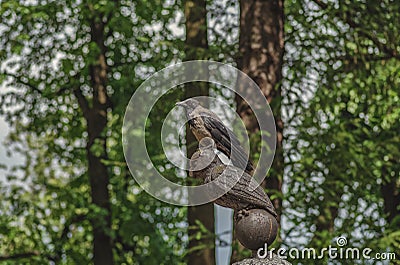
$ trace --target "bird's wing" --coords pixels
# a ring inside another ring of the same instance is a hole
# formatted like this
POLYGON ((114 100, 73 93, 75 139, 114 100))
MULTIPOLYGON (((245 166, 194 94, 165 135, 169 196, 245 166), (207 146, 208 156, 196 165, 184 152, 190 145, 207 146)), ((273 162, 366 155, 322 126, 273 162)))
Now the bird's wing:
MULTIPOLYGON (((234 200, 243 204, 248 204, 250 208, 259 208, 267 210, 271 214, 276 217, 277 215, 274 208, 272 203, 267 195, 264 191, 261 186, 257 185, 253 179, 252 176, 244 172, 240 177, 239 181, 235 184, 233 186, 231 190, 229 190, 225 196, 229 196, 228 200, 234 200), (255 189, 253 188, 258 187, 255 189)), ((216 186, 226 187, 226 185, 232 186, 233 185, 226 182, 228 182, 237 180, 240 170, 231 166, 227 166, 223 168, 225 169, 224 173, 227 177, 220 180, 215 181, 216 186)), ((222 172, 222 170, 212 170, 212 179, 215 180, 222 172)))
POLYGON ((217 147, 226 155, 231 159, 234 165, 240 168, 246 169, 246 171, 250 172, 253 170, 253 166, 251 162, 248 158, 246 151, 242 148, 241 144, 233 132, 228 128, 218 119, 214 117, 207 112, 199 112, 200 115, 204 123, 204 125, 210 132, 212 136, 217 143, 217 147), (231 155, 233 152, 233 156, 231 155), (220 145, 219 147, 218 142, 220 145))

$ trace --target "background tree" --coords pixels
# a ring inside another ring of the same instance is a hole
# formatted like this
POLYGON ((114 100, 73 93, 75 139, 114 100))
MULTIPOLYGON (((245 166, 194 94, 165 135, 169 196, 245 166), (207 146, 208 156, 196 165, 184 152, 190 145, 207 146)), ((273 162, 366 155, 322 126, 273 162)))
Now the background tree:
MULTIPOLYGON (((267 189, 278 215, 282 213, 282 191, 283 173, 284 165, 282 144, 283 138, 283 125, 281 115, 281 90, 284 41, 283 22, 284 24, 283 1, 279 0, 275 1, 240 1, 240 23, 239 54, 237 60, 237 67, 254 80, 260 88, 263 94, 271 105, 275 118, 277 133, 277 144, 275 157, 269 176, 262 185, 267 189)), ((248 104, 246 104, 240 96, 236 95, 236 104, 237 112, 244 122, 250 138, 252 159, 256 159, 260 151, 260 131, 258 123, 248 104)), ((238 254, 234 252, 231 261, 238 260, 238 254)), ((247 87, 239 87, 239 91, 246 93, 247 87)))
POLYGON ((184 210, 161 203, 142 192, 127 171, 122 154, 120 130, 127 100, 141 81, 150 73, 164 66, 163 62, 170 62, 177 52, 168 46, 168 40, 172 34, 170 30, 157 28, 153 23, 154 18, 167 26, 175 23, 176 5, 165 5, 155 9, 156 4, 150 1, 130 3, 114 1, 92 2, 59 1, 55 2, 25 3, 18 1, 1 2, 1 24, 0 56, 2 63, 1 84, 7 89, 1 93, 1 112, 13 126, 10 136, 10 151, 20 152, 25 158, 25 163, 8 176, 7 186, 3 186, 1 209, 2 219, 0 259, 12 264, 27 262, 31 264, 60 263, 128 264, 141 263, 151 264, 178 263, 182 261, 185 230, 181 223, 184 219, 184 210))
MULTIPOLYGON (((188 264, 197 265, 215 264, 214 211, 214 206, 212 202, 201 206, 188 207, 189 245, 188 264)), ((184 9, 186 33, 185 48, 185 60, 193 60, 208 59, 207 11, 205 0, 184 0, 184 9)), ((207 83, 196 82, 185 85, 184 99, 200 96, 209 96, 209 89, 207 83)), ((187 157, 190 159, 197 148, 197 141, 187 125, 186 128, 186 141, 187 157)), ((203 106, 208 106, 208 101, 203 98, 202 102, 203 106)))
MULTIPOLYGON (((286 45, 288 65, 285 69, 287 78, 285 94, 288 117, 287 148, 287 169, 289 183, 287 197, 287 217, 294 224, 285 229, 286 244, 320 247, 332 244, 336 236, 347 236, 349 246, 370 247, 377 251, 383 249, 398 252, 400 239, 398 228, 399 191, 398 145, 393 143, 398 140, 399 120, 399 50, 398 27, 399 23, 398 3, 387 1, 361 3, 312 1, 296 1, 287 5, 286 45), (289 239, 303 236, 305 244, 289 239)), ((340 264, 354 264, 354 260, 341 260, 340 264)))

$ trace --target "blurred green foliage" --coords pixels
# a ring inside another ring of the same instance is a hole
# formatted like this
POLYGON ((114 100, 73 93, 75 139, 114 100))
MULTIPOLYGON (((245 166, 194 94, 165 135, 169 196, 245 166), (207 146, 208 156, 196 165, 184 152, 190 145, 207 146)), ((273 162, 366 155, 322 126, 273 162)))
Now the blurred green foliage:
MULTIPOLYGON (((90 104, 91 88, 90 71, 100 51, 96 43, 91 41, 91 28, 90 22, 92 18, 108 21, 104 30, 108 71, 108 92, 114 107, 109 112, 107 131, 102 132, 107 138, 107 160, 102 162, 108 166, 110 178, 110 193, 112 208, 112 230, 108 231, 113 239, 115 264, 179 264, 183 262, 186 240, 186 209, 165 204, 151 197, 141 190, 128 171, 122 152, 121 131, 123 117, 128 100, 140 83, 153 72, 162 68, 180 56, 180 38, 171 41, 172 33, 168 26, 175 23, 176 13, 180 11, 178 3, 163 3, 156 1, 47 1, 27 3, 19 1, 2 1, 1 5, 0 18, 0 60, 3 65, 1 76, 3 88, 0 100, 1 112, 12 127, 7 143, 10 151, 25 158, 23 165, 15 167, 1 186, 0 221, 0 260, 6 264, 90 264, 92 257, 92 228, 89 220, 96 219, 105 214, 102 209, 91 204, 85 145, 88 138, 86 131, 86 123, 72 91, 78 87, 82 89, 90 104), (160 27, 152 27, 156 20, 160 23, 160 27)), ((99 156, 104 151, 100 144, 95 143, 90 149, 99 156)), ((150 134, 150 142, 156 140, 159 134, 150 134)))
MULTIPOLYGON (((287 17, 286 30, 287 64, 284 70, 286 74, 284 104, 288 114, 286 126, 286 175, 287 191, 285 195, 286 215, 291 224, 282 230, 288 246, 312 246, 320 249, 329 245, 336 246, 335 237, 344 236, 348 239, 348 247, 370 247, 376 252, 400 252, 399 246, 400 180, 400 72, 399 3, 395 1, 361 2, 341 1, 288 1, 286 8, 287 17)), ((376 264, 372 261, 336 260, 331 264, 376 264)), ((322 260, 320 264, 326 264, 326 260, 322 260)))

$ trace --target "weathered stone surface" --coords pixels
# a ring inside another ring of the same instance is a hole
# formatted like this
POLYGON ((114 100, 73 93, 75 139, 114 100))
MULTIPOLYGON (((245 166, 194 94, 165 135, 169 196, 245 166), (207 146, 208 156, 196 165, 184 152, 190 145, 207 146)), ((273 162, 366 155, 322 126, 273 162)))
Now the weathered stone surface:
POLYGON ((263 259, 255 258, 244 259, 244 260, 233 263, 232 265, 292 265, 288 261, 280 259, 277 255, 273 254, 272 255, 270 258, 268 254, 267 257, 263 259))
POLYGON ((271 245, 275 239, 276 239, 279 225, 275 217, 267 211, 263 209, 252 209, 248 210, 241 211, 235 213, 235 224, 236 236, 237 238, 243 246, 251 250, 257 250, 262 247, 266 244, 271 245))
MULTIPOLYGON (((194 178, 203 180, 205 184, 210 184, 207 191, 210 198, 215 198, 216 194, 224 195, 219 197, 213 202, 221 206, 231 208, 236 211, 254 209, 264 209, 275 218, 277 217, 275 210, 268 196, 260 185, 253 179, 251 175, 236 167, 231 165, 227 166, 215 154, 215 143, 213 139, 209 137, 203 137, 199 143, 199 149, 191 156, 189 174, 194 178)), ((278 227, 273 228, 278 230, 278 227)))

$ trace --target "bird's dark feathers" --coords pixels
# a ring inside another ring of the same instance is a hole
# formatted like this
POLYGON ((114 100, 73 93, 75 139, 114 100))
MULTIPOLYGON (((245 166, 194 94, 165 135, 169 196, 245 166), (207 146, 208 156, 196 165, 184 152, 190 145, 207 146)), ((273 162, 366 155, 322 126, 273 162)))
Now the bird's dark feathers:
POLYGON ((212 117, 207 113, 199 113, 204 123, 204 125, 209 131, 217 144, 217 148, 221 151, 232 160, 232 163, 236 166, 245 170, 248 172, 252 172, 254 168, 252 164, 247 155, 247 153, 241 146, 241 144, 233 132, 228 128, 220 121, 212 117))
POLYGON ((210 137, 214 139, 217 149, 224 153, 232 162, 235 166, 251 174, 254 169, 252 162, 249 159, 246 151, 242 147, 240 142, 232 131, 224 125, 215 113, 201 106, 197 100, 190 98, 176 104, 185 108, 189 126, 196 138, 199 140, 204 137, 210 137))
POLYGON ((194 120, 189 118, 188 121, 189 126, 193 127, 195 124, 194 125, 194 120))

